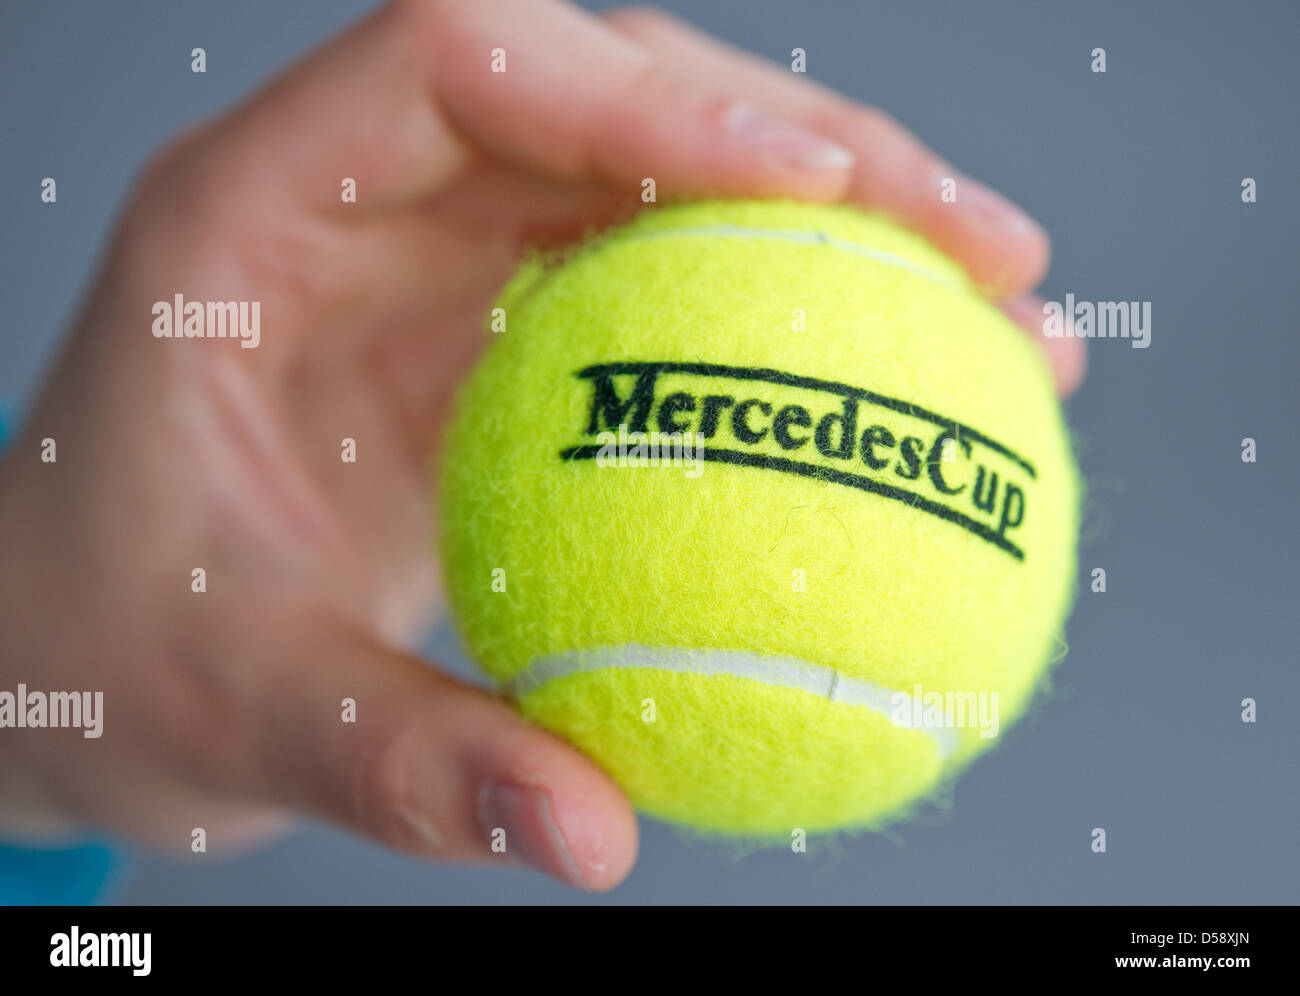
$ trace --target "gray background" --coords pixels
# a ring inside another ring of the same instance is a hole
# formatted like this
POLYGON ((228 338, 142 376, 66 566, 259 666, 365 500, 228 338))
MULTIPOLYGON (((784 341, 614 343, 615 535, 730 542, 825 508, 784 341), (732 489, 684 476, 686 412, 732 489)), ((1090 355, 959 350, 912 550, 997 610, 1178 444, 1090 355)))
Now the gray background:
MULTIPOLYGON (((128 902, 503 902, 1276 903, 1298 901, 1297 611, 1295 315, 1297 110, 1300 7, 1281 3, 1052 4, 737 2, 667 4, 729 41, 784 61, 795 45, 807 49, 810 75, 891 112, 960 167, 1011 195, 1047 225, 1056 243, 1046 297, 1153 301, 1154 344, 1143 352, 1115 340, 1094 345, 1088 382, 1068 407, 1093 495, 1069 655, 1036 712, 960 782, 951 805, 891 834, 818 843, 812 855, 732 853, 645 821, 642 858, 628 882, 608 897, 584 897, 525 872, 434 866, 398 858, 321 827, 234 862, 140 860, 118 897, 128 902), (1082 587, 1092 566, 1108 569, 1109 593, 1095 596, 1082 587), (1239 722, 1240 700, 1259 700, 1259 724, 1239 722), (1090 853, 1089 831, 1106 827, 1110 853, 1090 853), (1242 436, 1259 440, 1259 463, 1239 461, 1242 436), (1239 182, 1256 177, 1260 203, 1241 204, 1239 182), (1108 49, 1108 73, 1089 72, 1092 47, 1108 49)), ((5 321, 0 332, 0 399, 15 405, 28 399, 85 285, 130 178, 150 149, 189 121, 220 108, 353 19, 367 4, 342 0, 96 3, 5 4, 0 29, 0 181, 4 189, 0 249, 5 321), (60 182, 57 208, 38 203, 38 182, 48 174, 60 182), (191 47, 208 49, 208 74, 189 73, 191 47)))

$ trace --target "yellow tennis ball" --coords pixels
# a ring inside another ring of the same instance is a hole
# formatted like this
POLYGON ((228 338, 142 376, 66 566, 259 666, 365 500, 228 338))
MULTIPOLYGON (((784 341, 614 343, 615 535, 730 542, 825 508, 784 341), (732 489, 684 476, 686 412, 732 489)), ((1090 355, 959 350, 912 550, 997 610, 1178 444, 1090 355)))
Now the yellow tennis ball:
POLYGON ((960 267, 918 237, 881 217, 846 207, 766 201, 711 201, 650 211, 557 261, 527 263, 498 302, 496 338, 462 391, 444 457, 441 536, 449 594, 466 648, 527 716, 571 741, 606 769, 645 813, 702 830, 759 837, 889 823, 941 786, 1022 712, 1058 649, 1073 590, 1080 484, 1045 358, 1030 338, 975 292, 960 267))

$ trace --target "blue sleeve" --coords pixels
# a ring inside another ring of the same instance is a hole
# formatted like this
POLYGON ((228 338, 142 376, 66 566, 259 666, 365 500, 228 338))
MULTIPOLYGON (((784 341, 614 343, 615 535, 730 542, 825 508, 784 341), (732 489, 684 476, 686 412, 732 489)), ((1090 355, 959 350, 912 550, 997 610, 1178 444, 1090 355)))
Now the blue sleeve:
MULTIPOLYGON (((120 858, 104 844, 94 843, 72 848, 35 849, 6 846, 0 842, 0 906, 27 905, 88 905, 103 900, 107 885, 122 865, 120 858)), ((0 454, 4 452, 7 428, 4 414, 0 411, 0 454)))
POLYGON ((0 906, 31 905, 91 905, 104 898, 107 887, 121 866, 119 856, 108 847, 100 844, 89 844, 74 848, 46 849, 19 848, 0 845, 0 906))

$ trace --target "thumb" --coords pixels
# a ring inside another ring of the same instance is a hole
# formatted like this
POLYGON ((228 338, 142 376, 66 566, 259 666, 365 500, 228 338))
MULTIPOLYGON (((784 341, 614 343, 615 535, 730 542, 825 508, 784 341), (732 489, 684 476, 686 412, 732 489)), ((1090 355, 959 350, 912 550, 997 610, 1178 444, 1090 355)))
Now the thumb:
POLYGON ((569 744, 530 724, 493 695, 458 681, 405 653, 375 644, 369 636, 332 632, 322 641, 306 675, 298 668, 278 679, 293 688, 271 689, 272 701, 295 701, 294 714, 268 722, 269 738, 262 757, 272 798, 317 814, 407 853, 458 861, 497 862, 530 866, 575 887, 604 891, 623 879, 634 862, 637 846, 637 822, 620 790, 601 770, 569 744), (355 717, 346 715, 347 699, 355 704, 355 717))

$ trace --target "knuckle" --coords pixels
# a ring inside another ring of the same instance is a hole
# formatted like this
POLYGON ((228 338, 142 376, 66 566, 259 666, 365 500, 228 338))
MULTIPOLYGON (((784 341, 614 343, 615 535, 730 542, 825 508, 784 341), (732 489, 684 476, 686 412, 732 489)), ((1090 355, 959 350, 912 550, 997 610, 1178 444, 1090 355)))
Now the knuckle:
POLYGON ((193 199, 199 191, 194 190, 196 143, 194 132, 173 138, 152 153, 136 177, 129 197, 126 224, 129 232, 141 229, 150 230, 166 221, 175 211, 178 204, 193 199))
POLYGON ((222 195, 221 164, 215 161, 218 154, 207 136, 197 132, 184 135, 162 147, 149 159, 136 180, 121 226, 128 271, 146 280, 162 264, 168 267, 181 267, 207 258, 225 231, 232 227, 228 217, 228 199, 222 195))
POLYGON ((171 179, 181 171, 189 148, 188 136, 179 136, 168 141, 152 153, 141 170, 138 185, 147 191, 166 186, 171 179))
POLYGON ((358 821, 382 838, 397 844, 413 845, 410 819, 418 807, 416 769, 420 753, 421 731, 416 723, 404 719, 368 744, 360 753, 354 777, 353 803, 358 821))
POLYGON ((214 162, 214 144, 211 129, 197 126, 165 142, 147 161, 137 182, 136 201, 142 205, 165 199, 169 208, 188 203, 214 191, 220 183, 223 163, 214 162))
POLYGON ((161 687, 154 684, 139 691, 154 702, 151 714, 158 718, 150 737, 160 756, 185 765, 197 782, 211 788, 238 787, 257 766, 259 732, 254 709, 239 683, 204 673, 208 666, 201 661, 183 680, 161 687))
POLYGON ((872 141, 879 140, 898 130, 899 126, 887 113, 873 106, 867 105, 852 105, 838 109, 833 116, 847 132, 861 134, 872 141))
POLYGON ((437 35, 455 23, 464 11, 470 8, 473 0, 394 0, 391 9, 402 27, 414 30, 424 37, 437 35))
POLYGON ((630 4, 613 8, 602 13, 603 19, 625 33, 634 37, 650 37, 674 30, 677 24, 676 19, 658 9, 648 5, 630 4))
POLYGON ((654 106, 662 102, 674 100, 691 89, 682 77, 657 59, 649 59, 639 67, 628 80, 626 93, 621 94, 620 106, 654 106))

